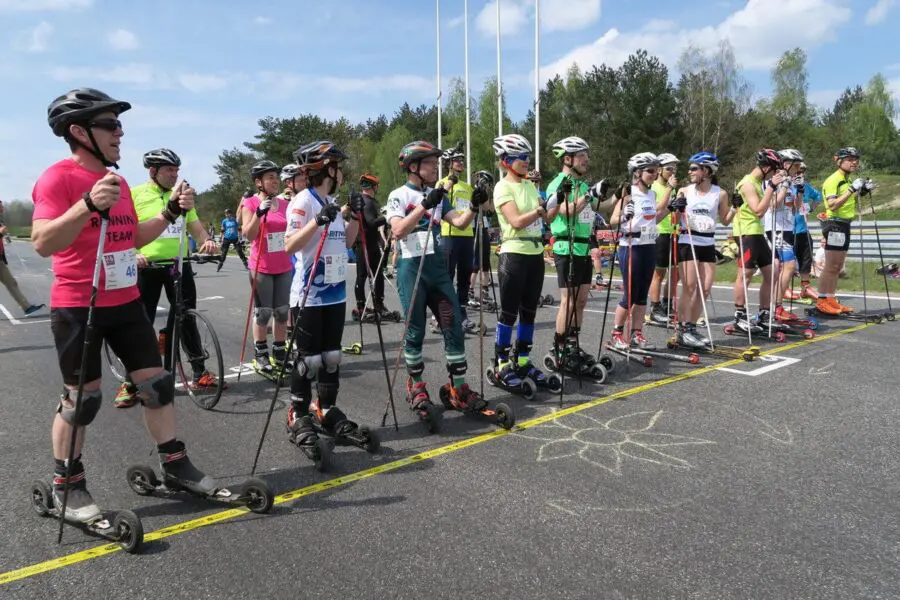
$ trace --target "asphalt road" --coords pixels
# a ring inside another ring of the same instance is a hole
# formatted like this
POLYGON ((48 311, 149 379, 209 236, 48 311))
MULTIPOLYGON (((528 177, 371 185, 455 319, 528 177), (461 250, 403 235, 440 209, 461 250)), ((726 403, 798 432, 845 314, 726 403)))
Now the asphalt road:
MULTIPOLYGON (((138 512, 150 541, 142 555, 129 556, 67 527, 62 546, 55 545, 57 522, 35 516, 29 504, 28 485, 52 470, 48 430, 61 385, 46 312, 25 320, 2 287, 0 302, 10 315, 0 314, 0 472, 5 473, 0 505, 0 598, 192 598, 345 597, 368 598, 848 598, 900 597, 900 520, 898 516, 900 424, 895 366, 899 326, 891 322, 842 334, 858 322, 823 322, 816 340, 785 344, 761 343, 765 356, 749 364, 705 356, 700 368, 658 360, 653 368, 618 363, 608 385, 569 381, 562 409, 547 393, 531 404, 487 386, 487 398, 511 404, 521 425, 506 435, 485 421, 448 412, 441 434, 430 436, 401 402, 402 373, 395 390, 400 427, 379 429, 384 444, 378 456, 353 448, 337 448, 334 473, 320 474, 285 438, 282 427, 287 393, 283 392, 264 447, 259 471, 278 494, 285 494, 269 516, 223 513, 225 507, 198 500, 180 501, 138 497, 126 485, 124 472, 133 462, 156 466, 153 445, 143 429, 139 409, 113 409, 114 380, 104 383, 107 404, 91 427, 84 456, 91 491, 101 506, 138 512)), ((248 476, 274 386, 252 373, 236 381, 231 371, 228 390, 214 411, 201 411, 185 397, 179 400, 179 429, 197 465, 229 485, 248 476)), ((249 292, 248 277, 235 259, 219 275, 212 266, 199 266, 198 286, 202 309, 216 325, 228 367, 237 368, 249 292)), ((387 395, 374 326, 366 326, 364 355, 344 357, 339 405, 359 423, 379 424, 387 395)), ((48 261, 38 258, 25 243, 15 242, 10 252, 12 270, 31 299, 46 300, 52 278, 48 261)), ((428 334, 426 375, 433 393, 445 379, 439 335, 428 334)), ((594 292, 584 330, 584 346, 596 350, 606 293, 594 292)), ((539 310, 535 355, 550 350, 553 308, 539 310)), ((384 326, 391 367, 398 351, 402 325, 384 326)), ((730 292, 716 289, 718 322, 724 322, 731 313, 730 292)), ((471 379, 478 385, 478 337, 468 337, 471 379)), ((360 337, 348 314, 345 344, 360 337)), ((665 331, 652 327, 647 335, 664 344, 665 331)), ((719 341, 740 344, 715 328, 719 341)), ((548 277, 544 291, 555 292, 555 282, 548 277)), ((391 289, 388 304, 399 309, 391 289)))

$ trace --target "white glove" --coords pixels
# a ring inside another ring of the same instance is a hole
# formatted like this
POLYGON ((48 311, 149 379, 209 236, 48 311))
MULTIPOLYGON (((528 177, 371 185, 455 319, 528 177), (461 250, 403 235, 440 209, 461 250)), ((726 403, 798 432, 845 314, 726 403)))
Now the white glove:
POLYGON ((805 184, 805 180, 804 175, 800 174, 796 176, 795 176, 793 180, 793 184, 796 185, 803 185, 805 184))
POLYGON ((864 189, 869 192, 874 191, 877 187, 877 186, 876 182, 872 181, 871 179, 867 179, 864 184, 864 189))
POLYGON ((859 192, 865 185, 865 181, 861 178, 857 178, 851 183, 850 190, 853 193, 859 192))
POLYGON ((633 202, 628 202, 624 207, 622 213, 624 220, 629 221, 634 217, 635 213, 635 208, 633 202))
POLYGON ((264 216, 268 212, 272 205, 272 197, 266 197, 259 205, 255 213, 260 217, 264 216))

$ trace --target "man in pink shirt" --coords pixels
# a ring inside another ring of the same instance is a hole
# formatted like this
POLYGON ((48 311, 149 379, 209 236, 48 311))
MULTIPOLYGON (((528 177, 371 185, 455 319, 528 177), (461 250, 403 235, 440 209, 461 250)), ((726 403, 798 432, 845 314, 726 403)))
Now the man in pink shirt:
POLYGON ((55 135, 66 139, 72 154, 46 169, 33 188, 32 244, 40 256, 51 256, 55 280, 51 289, 51 325, 65 386, 52 427, 52 446, 56 465, 53 477, 53 501, 59 506, 68 487, 67 520, 89 522, 101 513, 86 488, 81 452, 85 427, 93 421, 102 404, 101 379, 101 347, 104 339, 124 364, 140 393, 146 427, 156 443, 165 483, 205 495, 217 489, 214 480, 193 466, 186 454, 185 445, 175 437, 174 378, 162 368, 155 333, 145 313, 137 287, 136 250, 156 238, 183 213, 194 207, 194 190, 182 181, 174 187, 170 201, 158 216, 139 223, 127 182, 107 167, 117 167, 123 130, 118 116, 131 108, 129 103, 116 100, 93 88, 78 88, 58 97, 48 107, 48 122, 55 135), (108 222, 89 346, 84 348, 93 274, 103 218, 108 222), (75 408, 83 351, 88 352, 80 411, 75 408), (73 424, 80 426, 72 465, 67 462, 73 424))

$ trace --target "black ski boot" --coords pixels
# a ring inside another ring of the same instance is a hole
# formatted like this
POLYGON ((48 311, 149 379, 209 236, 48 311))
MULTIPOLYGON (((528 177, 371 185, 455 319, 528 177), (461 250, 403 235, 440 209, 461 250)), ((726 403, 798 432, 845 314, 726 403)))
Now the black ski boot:
POLYGON ((365 425, 361 427, 347 417, 336 405, 324 410, 316 410, 314 423, 321 432, 332 437, 339 444, 356 446, 374 454, 378 451, 380 444, 379 438, 375 432, 365 425))
POLYGON ((66 476, 66 466, 65 461, 56 461, 56 468, 53 475, 52 492, 53 505, 57 510, 61 510, 63 497, 67 486, 69 489, 66 507, 66 520, 79 523, 88 523, 100 516, 101 511, 86 488, 85 473, 83 465, 80 458, 73 461, 71 475, 67 481, 66 476))
POLYGON ((421 420, 426 423, 430 433, 436 433, 440 430, 441 414, 437 407, 431 400, 424 381, 414 382, 411 376, 407 378, 407 401, 411 410, 415 411, 421 420))
POLYGON ((295 402, 288 409, 286 428, 288 440, 302 450, 306 457, 313 461, 318 471, 325 472, 330 468, 331 460, 331 448, 329 444, 318 436, 312 414, 300 414, 301 410, 295 402))

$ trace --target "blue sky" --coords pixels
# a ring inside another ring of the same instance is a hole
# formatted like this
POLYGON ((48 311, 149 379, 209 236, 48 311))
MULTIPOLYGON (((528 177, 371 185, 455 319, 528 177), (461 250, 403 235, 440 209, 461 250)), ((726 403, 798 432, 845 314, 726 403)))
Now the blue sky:
MULTIPOLYGON (((435 1, 405 0, 259 0, 255 2, 182 0, 114 2, 107 0, 0 0, 0 89, 4 90, 0 123, 0 200, 28 198, 35 179, 47 165, 65 155, 65 145, 46 126, 46 106, 54 97, 74 87, 90 85, 135 104, 126 116, 121 173, 134 185, 146 179, 139 158, 146 149, 166 145, 183 156, 183 174, 201 190, 215 182, 214 163, 219 152, 253 138, 258 118, 268 115, 284 117, 310 112, 332 119, 343 115, 354 121, 392 112, 402 103, 434 103, 435 94, 435 1)), ((720 39, 729 38, 757 97, 769 93, 769 69, 782 51, 799 45, 809 53, 810 99, 828 107, 846 85, 864 84, 875 72, 883 72, 900 98, 900 44, 892 43, 900 20, 900 0, 711 0, 701 3, 678 0, 644 3, 627 0, 542 0, 541 77, 546 78, 576 62, 583 68, 604 62, 616 67, 635 49, 646 48, 673 68, 682 48, 689 42, 713 50, 720 39)), ((501 0, 503 81, 511 117, 521 120, 533 102, 534 42, 534 0, 501 0)), ((474 94, 496 69, 495 0, 469 0, 470 78, 474 94)), ((441 0, 443 79, 463 75, 463 0, 441 0)))

